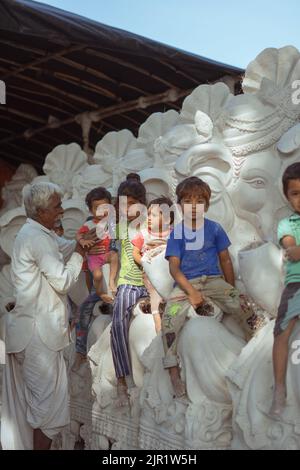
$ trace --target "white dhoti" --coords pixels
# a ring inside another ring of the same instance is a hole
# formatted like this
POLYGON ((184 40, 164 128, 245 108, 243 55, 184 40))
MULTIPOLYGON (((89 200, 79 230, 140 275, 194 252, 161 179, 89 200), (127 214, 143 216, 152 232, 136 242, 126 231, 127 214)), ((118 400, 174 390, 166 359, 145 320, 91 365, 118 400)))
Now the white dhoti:
POLYGON ((33 449, 33 429, 40 429, 48 438, 52 439, 70 422, 68 388, 66 368, 62 350, 58 352, 48 349, 41 340, 39 334, 35 333, 27 347, 19 353, 7 354, 3 380, 3 394, 1 424, 1 442, 3 450, 28 450, 33 449))

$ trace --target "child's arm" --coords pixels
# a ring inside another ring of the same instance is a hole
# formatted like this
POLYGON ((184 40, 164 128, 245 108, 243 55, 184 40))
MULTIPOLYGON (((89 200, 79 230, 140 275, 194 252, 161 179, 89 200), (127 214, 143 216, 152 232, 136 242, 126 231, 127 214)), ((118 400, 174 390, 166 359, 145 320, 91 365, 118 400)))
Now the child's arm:
POLYGON ((233 286, 235 286, 235 279, 233 266, 230 255, 228 249, 226 249, 218 253, 221 268, 224 275, 225 281, 233 286))
POLYGON ((87 226, 82 226, 78 231, 76 234, 76 241, 84 248, 90 248, 95 245, 95 244, 97 240, 96 230, 95 229, 89 230, 87 226))
POLYGON ((133 257, 136 263, 140 265, 142 265, 141 259, 142 259, 141 251, 140 250, 137 246, 133 246, 133 257))
POLYGON ((170 273, 176 282, 179 286, 187 295, 190 303, 195 308, 202 304, 204 299, 202 295, 199 291, 195 289, 185 276, 180 269, 180 258, 173 256, 169 256, 169 267, 170 273))
POLYGON ((294 237, 289 235, 285 235, 281 240, 281 244, 285 250, 286 255, 289 260, 295 262, 300 261, 300 246, 296 245, 296 241, 294 237))
POLYGON ((144 244, 144 238, 142 234, 140 233, 132 240, 133 250, 133 257, 136 263, 141 266, 142 264, 141 260, 142 258, 141 252, 144 244))

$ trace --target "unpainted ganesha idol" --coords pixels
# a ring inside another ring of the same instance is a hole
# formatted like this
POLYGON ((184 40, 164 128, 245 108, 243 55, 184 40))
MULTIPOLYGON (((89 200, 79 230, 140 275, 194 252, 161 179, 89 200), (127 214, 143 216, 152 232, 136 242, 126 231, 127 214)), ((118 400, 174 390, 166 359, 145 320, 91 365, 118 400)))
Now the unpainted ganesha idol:
POLYGON ((255 114, 252 108, 253 102, 252 97, 234 97, 236 104, 234 120, 230 122, 230 130, 224 132, 225 142, 229 145, 233 155, 233 177, 228 189, 236 217, 244 223, 248 222, 255 231, 248 241, 251 249, 247 251, 247 246, 239 248, 239 271, 248 292, 253 294, 258 303, 271 313, 274 314, 279 301, 278 294, 282 289, 283 276, 282 263, 282 253, 277 247, 277 227, 280 220, 292 212, 282 192, 282 175, 287 166, 299 159, 300 152, 295 133, 300 134, 293 127, 278 137, 278 129, 270 131, 267 124, 274 119, 273 115, 268 106, 256 109, 256 120, 258 115, 265 120, 266 129, 250 133, 241 132, 240 126, 246 114, 248 121, 251 113, 255 114), (273 297, 265 293, 271 283, 277 287, 273 289, 273 297), (255 279, 250 273, 249 268, 250 264, 256 274, 255 279), (271 144, 277 137, 279 142, 271 144), (245 99, 248 98, 248 103, 245 107, 245 99), (247 263, 244 262, 247 252, 247 263), (240 99, 242 105, 237 104, 240 99), (262 140, 263 133, 266 138, 262 140), (261 278, 261 282, 256 281, 261 278), (236 129, 232 126, 236 125, 236 129))

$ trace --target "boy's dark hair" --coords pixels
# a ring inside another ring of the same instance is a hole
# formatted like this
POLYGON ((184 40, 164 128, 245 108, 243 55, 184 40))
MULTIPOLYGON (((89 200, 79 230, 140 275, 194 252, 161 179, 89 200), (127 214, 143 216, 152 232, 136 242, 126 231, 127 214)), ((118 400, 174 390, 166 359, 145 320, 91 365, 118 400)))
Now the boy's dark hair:
POLYGON ((121 183, 118 189, 117 193, 117 197, 124 196, 131 197, 135 199, 140 203, 146 205, 146 190, 143 184, 134 179, 130 179, 121 183))
POLYGON ((112 198, 110 192, 103 187, 97 187, 92 190, 86 195, 85 202, 89 209, 90 211, 92 207, 92 202, 97 200, 101 200, 105 199, 108 200, 108 203, 111 204, 112 198))
MULTIPOLYGON (((153 205, 162 205, 164 204, 169 206, 170 207, 174 206, 173 205, 173 203, 170 198, 163 196, 162 196, 152 200, 148 205, 148 209, 153 205)), ((170 224, 173 224, 174 220, 174 210, 170 211, 170 224)))
POLYGON ((291 180, 300 179, 300 162, 297 162, 287 167, 282 177, 283 191, 285 196, 287 197, 288 187, 290 179, 291 180))
POLYGON ((206 201, 206 205, 208 209, 211 194, 211 190, 208 184, 201 179, 197 177, 193 176, 186 179, 179 183, 176 188, 177 202, 179 203, 186 196, 194 192, 195 190, 200 192, 206 201))
POLYGON ((141 182, 140 176, 136 173, 132 173, 134 172, 127 174, 126 179, 126 181, 135 180, 133 181, 141 182))

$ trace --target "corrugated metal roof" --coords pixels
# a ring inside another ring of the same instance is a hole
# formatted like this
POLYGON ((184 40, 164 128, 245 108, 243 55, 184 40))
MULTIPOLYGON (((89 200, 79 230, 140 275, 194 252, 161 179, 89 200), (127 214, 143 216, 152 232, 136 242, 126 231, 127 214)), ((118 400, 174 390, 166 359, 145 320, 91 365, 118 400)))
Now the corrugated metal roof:
POLYGON ((46 155, 55 145, 74 141, 82 145, 82 132, 78 122, 82 113, 89 112, 97 113, 98 121, 93 123, 90 132, 90 146, 94 146, 104 134, 112 130, 127 128, 136 134, 140 125, 153 112, 179 108, 183 98, 199 84, 213 82, 226 75, 239 78, 243 70, 194 55, 119 29, 108 26, 47 5, 25 0, 18 1, 0 0, 0 79, 6 83, 6 105, 0 105, 0 158, 15 164, 23 162, 31 163, 40 170, 46 155))

